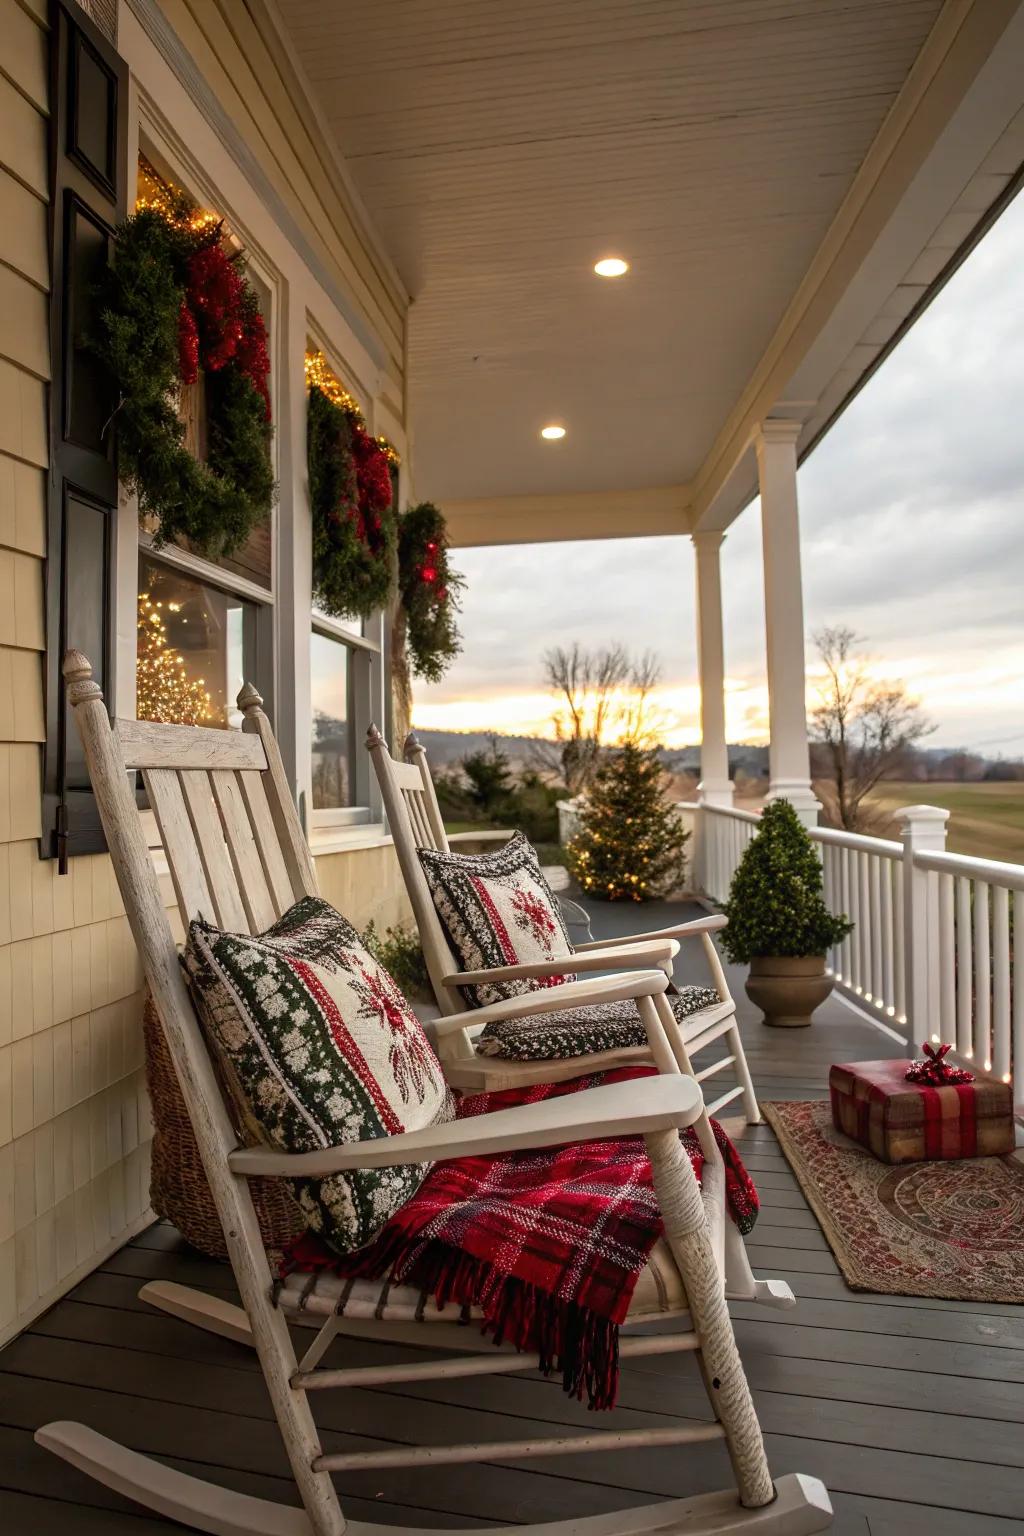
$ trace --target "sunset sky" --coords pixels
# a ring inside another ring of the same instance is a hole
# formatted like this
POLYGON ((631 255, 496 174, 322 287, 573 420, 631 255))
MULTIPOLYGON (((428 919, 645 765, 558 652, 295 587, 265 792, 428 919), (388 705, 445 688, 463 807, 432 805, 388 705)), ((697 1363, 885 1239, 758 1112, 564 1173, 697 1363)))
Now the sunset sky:
MULTIPOLYGON (((799 472, 807 634, 824 625, 848 624, 864 637, 878 675, 906 679, 936 726, 933 745, 981 747, 1010 756, 1024 755, 1024 199, 1019 197, 799 472)), ((551 702, 543 692, 541 656, 546 646, 580 641, 594 647, 613 640, 658 653, 664 673, 658 699, 668 745, 699 740, 692 546, 682 537, 457 551, 456 563, 468 578, 462 618, 464 652, 441 685, 416 687, 415 723, 445 729, 490 729, 513 734, 550 733, 551 702)), ((759 505, 755 503, 733 524, 722 551, 729 740, 765 741, 767 728, 759 505)))

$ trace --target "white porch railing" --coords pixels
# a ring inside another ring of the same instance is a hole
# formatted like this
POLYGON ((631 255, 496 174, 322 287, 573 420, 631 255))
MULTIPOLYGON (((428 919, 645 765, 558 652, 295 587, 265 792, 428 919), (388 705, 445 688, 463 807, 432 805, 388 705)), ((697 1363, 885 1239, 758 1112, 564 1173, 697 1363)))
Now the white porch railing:
MULTIPOLYGON (((902 841, 892 841, 820 827, 808 830, 821 849, 825 899, 831 910, 846 913, 856 924, 852 933, 826 957, 838 989, 863 1009, 914 1042, 952 1040, 959 1058, 1012 1084, 1018 1115, 1024 1114, 1024 867, 945 852, 945 810, 917 805, 902 812, 902 841)), ((732 808, 702 805, 697 810, 694 883, 711 901, 723 902, 744 849, 756 832, 759 816, 732 808)))

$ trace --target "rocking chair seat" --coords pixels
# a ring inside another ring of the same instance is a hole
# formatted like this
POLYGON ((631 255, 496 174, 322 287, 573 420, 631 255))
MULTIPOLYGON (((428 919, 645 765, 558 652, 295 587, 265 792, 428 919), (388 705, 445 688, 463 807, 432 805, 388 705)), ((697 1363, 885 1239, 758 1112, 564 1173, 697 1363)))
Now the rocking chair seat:
MULTIPOLYGON (((451 1323, 456 1309, 454 1303, 442 1311, 431 1296, 410 1285, 390 1285, 385 1281, 370 1279, 347 1280, 326 1269, 312 1273, 294 1272, 283 1284, 278 1297, 279 1305, 290 1315, 310 1314, 310 1321, 333 1314, 350 1320, 395 1323, 451 1323)), ((687 1302, 683 1281, 664 1236, 658 1240, 634 1288, 627 1321, 631 1323, 659 1315, 687 1311, 687 1302)), ((468 1314, 468 1321, 480 1320, 483 1313, 474 1307, 468 1314)))
MULTIPOLYGON (((564 1010, 487 1024, 474 1042, 479 1055, 522 1061, 539 1060, 562 1060, 610 1051, 648 1048, 647 1036, 635 1000, 599 1003, 585 1010, 564 1010)), ((699 1033, 702 1025, 733 1011, 731 1005, 724 1007, 717 991, 711 988, 690 985, 665 995, 677 1023, 683 1025, 686 1038, 699 1033)))

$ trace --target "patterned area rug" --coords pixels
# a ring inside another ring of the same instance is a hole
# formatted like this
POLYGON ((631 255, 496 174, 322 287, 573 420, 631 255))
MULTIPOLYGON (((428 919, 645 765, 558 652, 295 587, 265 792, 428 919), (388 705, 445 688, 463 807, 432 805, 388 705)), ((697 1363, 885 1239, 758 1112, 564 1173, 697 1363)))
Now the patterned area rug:
POLYGON ((1024 1304, 1024 1164, 1018 1155, 891 1166, 883 1163, 832 1127, 829 1102, 763 1102, 762 1108, 851 1288, 877 1293, 1024 1304))

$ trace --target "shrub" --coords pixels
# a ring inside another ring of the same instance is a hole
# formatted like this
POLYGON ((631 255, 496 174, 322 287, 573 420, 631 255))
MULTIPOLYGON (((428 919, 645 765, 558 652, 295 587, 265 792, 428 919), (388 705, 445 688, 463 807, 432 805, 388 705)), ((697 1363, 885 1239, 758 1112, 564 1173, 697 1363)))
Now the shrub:
POLYGON ((779 800, 765 805, 757 833, 746 849, 735 872, 724 910, 730 922, 722 937, 725 950, 733 963, 747 963, 754 957, 802 957, 823 955, 851 931, 853 924, 844 916, 834 916, 824 904, 822 869, 812 841, 789 801, 779 800))
POLYGON ((386 928, 382 936, 378 932, 372 920, 362 935, 364 943, 372 956, 392 977, 406 998, 422 1002, 433 1003, 435 999, 420 941, 415 931, 403 928, 386 928))

